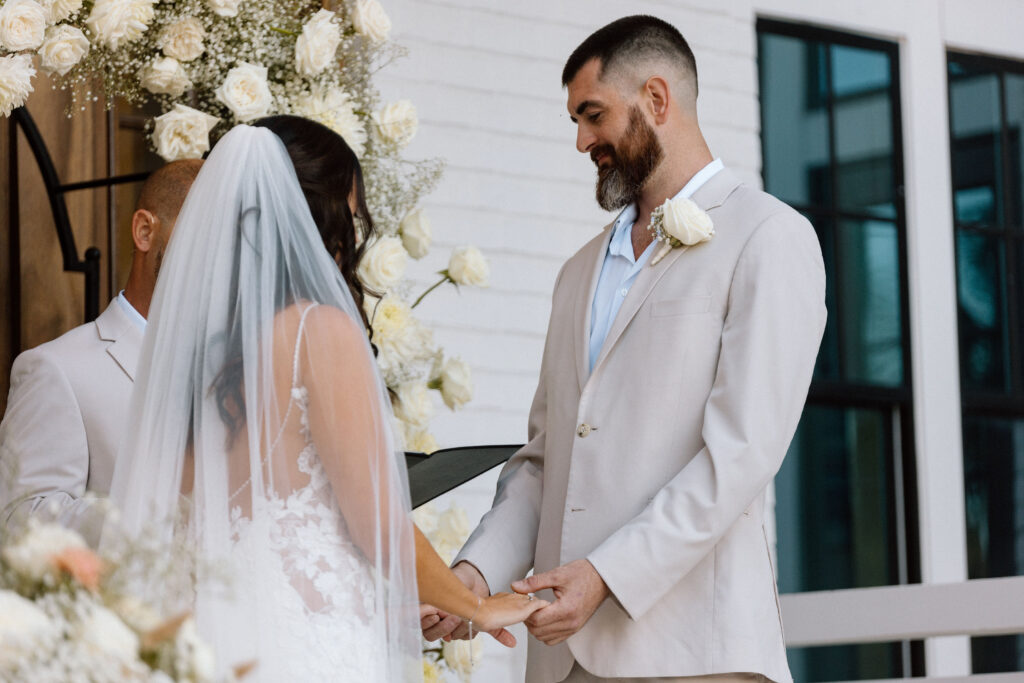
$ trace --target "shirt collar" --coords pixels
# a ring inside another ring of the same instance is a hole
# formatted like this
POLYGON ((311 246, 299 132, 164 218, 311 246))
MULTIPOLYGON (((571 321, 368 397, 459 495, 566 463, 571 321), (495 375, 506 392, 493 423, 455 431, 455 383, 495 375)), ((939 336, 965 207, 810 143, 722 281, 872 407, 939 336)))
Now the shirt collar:
MULTIPOLYGON (((631 203, 620 212, 613 225, 613 232, 608 249, 609 253, 614 256, 622 256, 634 262, 634 257, 631 238, 631 229, 636 220, 638 213, 636 203, 631 203)), ((672 199, 688 198, 716 174, 724 168, 724 164, 720 158, 716 158, 695 174, 688 182, 672 199)))
POLYGON ((116 298, 117 303, 132 322, 140 331, 145 332, 146 326, 146 320, 131 304, 124 295, 123 289, 116 298))

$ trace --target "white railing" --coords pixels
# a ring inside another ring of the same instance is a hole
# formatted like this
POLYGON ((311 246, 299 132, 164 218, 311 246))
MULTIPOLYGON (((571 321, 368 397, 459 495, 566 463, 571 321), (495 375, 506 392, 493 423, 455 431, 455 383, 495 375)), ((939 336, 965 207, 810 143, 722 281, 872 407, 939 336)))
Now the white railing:
MULTIPOLYGON (((1024 634, 1024 577, 975 580, 951 584, 918 584, 791 594, 780 596, 788 647, 801 647, 903 641, 955 635, 982 636, 1024 634)), ((1024 681, 1024 672, 963 677, 892 679, 884 683, 899 681, 957 683, 1003 683, 1024 681)))

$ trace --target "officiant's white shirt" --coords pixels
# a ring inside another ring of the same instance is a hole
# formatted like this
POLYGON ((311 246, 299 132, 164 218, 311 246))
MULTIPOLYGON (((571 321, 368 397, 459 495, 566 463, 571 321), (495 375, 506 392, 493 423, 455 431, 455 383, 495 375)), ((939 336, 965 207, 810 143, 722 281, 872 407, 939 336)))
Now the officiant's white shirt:
POLYGON ((146 321, 120 293, 95 321, 79 326, 56 339, 20 354, 13 364, 8 404, 0 429, 0 522, 6 524, 16 512, 51 517, 83 533, 90 542, 95 542, 99 529, 99 512, 85 496, 87 491, 100 495, 108 494, 118 447, 125 429, 132 386, 146 321))

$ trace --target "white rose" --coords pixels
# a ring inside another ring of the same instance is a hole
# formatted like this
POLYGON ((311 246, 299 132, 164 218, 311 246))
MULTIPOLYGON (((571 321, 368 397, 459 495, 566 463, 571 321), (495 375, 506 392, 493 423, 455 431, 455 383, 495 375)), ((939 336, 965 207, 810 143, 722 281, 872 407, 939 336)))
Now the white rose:
POLYGON ((127 664, 137 662, 140 648, 139 638, 118 616, 101 605, 95 604, 88 611, 75 630, 75 637, 83 645, 92 651, 112 657, 118 661, 127 664))
POLYGON ((452 410, 459 409, 472 399, 473 391, 471 372, 468 364, 457 358, 447 359, 442 367, 440 375, 440 391, 445 404, 452 410))
POLYGON ((405 215, 400 224, 400 232, 403 244, 411 256, 416 259, 421 259, 428 253, 432 240, 432 229, 430 223, 422 209, 416 209, 405 215))
POLYGON ((157 613, 148 605, 131 596, 124 596, 119 599, 113 607, 114 611, 124 622, 137 631, 144 632, 153 630, 160 626, 162 622, 157 613))
POLYGON ((327 9, 321 9, 303 26, 301 35, 297 39, 295 49, 296 66, 299 73, 304 75, 311 76, 318 74, 330 65, 334 60, 336 52, 341 40, 341 28, 334 20, 335 14, 327 9))
POLYGON ((206 36, 206 32, 201 22, 193 17, 187 17, 165 27, 161 32, 157 40, 157 45, 166 56, 185 62, 198 58, 205 51, 204 40, 206 36))
POLYGON ((327 90, 314 86, 312 90, 297 97, 292 107, 292 113, 318 122, 326 126, 342 137, 358 158, 362 156, 365 150, 366 130, 347 94, 336 88, 327 90))
POLYGON ((41 59, 41 68, 50 73, 56 73, 63 76, 81 60, 87 53, 89 49, 89 43, 83 32, 77 28, 66 24, 49 28, 46 33, 46 38, 39 51, 41 59))
POLYGON ((398 237, 387 236, 379 239, 366 249, 358 267, 358 274, 363 283, 372 290, 383 292, 392 288, 400 281, 405 271, 408 261, 408 255, 398 237))
POLYGON ((416 110, 409 100, 400 100, 386 106, 372 115, 380 134, 385 141, 404 147, 412 140, 418 130, 418 122, 416 110))
POLYGON ((399 387, 397 393, 397 404, 395 408, 395 414, 398 418, 411 425, 418 427, 423 427, 429 422, 433 415, 433 406, 428 389, 422 382, 407 382, 399 387))
POLYGON ((183 67, 176 59, 170 57, 156 58, 151 64, 144 69, 140 77, 140 84, 149 91, 158 94, 166 94, 175 97, 179 97, 187 90, 191 89, 193 85, 183 67))
POLYGON ((207 4, 214 13, 222 17, 233 17, 237 16, 241 0, 207 0, 207 4))
POLYGON ((435 452, 439 447, 435 437, 429 432, 423 429, 416 429, 407 427, 405 436, 406 446, 406 450, 428 454, 435 452))
POLYGON ((410 306, 395 295, 388 294, 371 305, 367 303, 367 314, 370 318, 373 331, 372 340, 379 350, 377 361, 382 373, 389 384, 396 384, 402 381, 403 368, 422 360, 427 360, 435 353, 432 332, 413 317, 410 306))
POLYGON ((60 637, 60 629, 47 615, 32 602, 10 590, 0 590, 0 673, 9 669, 33 654, 37 654, 60 637))
POLYGON ((471 641, 465 640, 455 640, 443 643, 442 647, 443 657, 449 668, 455 672, 464 680, 469 680, 469 676, 483 658, 483 639, 475 638, 471 641))
POLYGON ((412 515, 413 521, 423 534, 429 539, 436 530, 440 519, 440 515, 437 510, 436 506, 432 501, 424 504, 413 510, 412 515))
POLYGON ((204 153, 209 150, 209 134, 219 120, 218 118, 177 103, 172 110, 156 118, 154 124, 153 139, 159 155, 167 162, 183 159, 201 158, 204 153))
POLYGON ((116 50, 123 43, 130 43, 140 38, 147 29, 154 16, 154 0, 97 0, 86 22, 89 29, 96 37, 98 42, 116 50))
POLYGON ((386 40, 391 29, 391 21, 378 0, 357 0, 353 14, 353 24, 356 31, 375 42, 382 42, 386 40))
POLYGON ((28 96, 33 91, 31 80, 36 72, 32 64, 32 57, 27 54, 15 54, 0 57, 0 112, 5 116, 9 116, 13 109, 23 106, 28 96))
POLYGON ((663 213, 663 226, 666 233, 684 245, 694 245, 709 239, 714 233, 714 226, 708 214, 699 208, 697 204, 687 197, 675 200, 669 199, 662 205, 663 213))
POLYGON ((51 25, 57 24, 67 19, 81 9, 84 0, 43 0, 39 3, 47 13, 47 22, 51 25))
POLYGON ((214 653, 208 644, 200 638, 194 620, 189 618, 180 627, 175 640, 175 649, 177 661, 184 662, 190 679, 196 683, 207 683, 213 681, 216 674, 214 653))
POLYGON ((0 46, 11 52, 38 48, 43 42, 48 20, 48 13, 36 0, 6 0, 0 10, 0 46))
POLYGON ((70 548, 87 548, 84 539, 76 532, 55 523, 41 523, 33 522, 24 536, 2 550, 3 557, 13 570, 26 579, 36 582, 58 575, 52 559, 56 555, 70 548))
POLYGON ((456 284, 463 285, 485 287, 487 286, 490 273, 489 266, 480 251, 474 246, 456 248, 451 255, 447 272, 449 276, 456 284))
POLYGON ((243 62, 238 66, 232 68, 221 85, 215 92, 216 98, 230 109, 238 121, 245 122, 267 115, 273 100, 267 80, 267 68, 243 62))
POLYGON ((471 529, 466 511, 452 502, 444 514, 440 515, 436 532, 437 537, 440 542, 455 548, 460 548, 469 537, 471 529))

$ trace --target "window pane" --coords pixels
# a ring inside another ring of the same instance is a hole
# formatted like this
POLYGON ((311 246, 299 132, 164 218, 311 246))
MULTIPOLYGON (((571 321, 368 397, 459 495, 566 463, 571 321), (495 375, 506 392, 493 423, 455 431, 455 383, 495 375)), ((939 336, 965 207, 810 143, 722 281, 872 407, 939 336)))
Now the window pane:
POLYGON ((1013 420, 968 415, 964 417, 963 430, 969 577, 973 579, 1015 575, 1024 573, 1024 419, 1013 420))
POLYGON ((1006 104, 1008 175, 1007 181, 1009 192, 1006 200, 1008 204, 1006 212, 1008 224, 1020 230, 1024 230, 1024 175, 1021 170, 1024 165, 1024 146, 1021 139, 1024 127, 1024 76, 1016 74, 1007 74, 1004 81, 1006 104))
POLYGON ((890 88, 890 56, 884 52, 832 45, 832 66, 834 97, 834 116, 838 204, 840 209, 868 213, 887 218, 895 218, 893 158, 892 95, 890 88))
POLYGON ((875 410, 840 408, 808 404, 784 463, 776 478, 776 508, 779 587, 783 593, 884 585, 896 582, 895 559, 892 552, 894 536, 891 493, 892 425, 884 412, 875 410))
POLYGON ((962 383, 964 391, 990 391, 1003 392, 1009 389, 1008 327, 1006 319, 1005 289, 1006 285, 1005 252, 1001 239, 961 230, 957 235, 957 270, 961 372, 962 383))
POLYGON ((876 644, 853 646, 832 646, 812 648, 788 649, 787 654, 793 680, 804 683, 898 678, 904 675, 901 657, 901 645, 897 643, 881 643, 876 644))
POLYGON ((1012 635, 1006 636, 971 638, 972 673, 985 673, 996 673, 1024 671, 1024 636, 1012 635))
POLYGON ((838 257, 837 271, 826 274, 836 279, 838 289, 842 294, 842 303, 837 312, 840 321, 842 357, 845 377, 848 381, 898 387, 903 381, 902 334, 900 272, 900 255, 896 225, 886 221, 842 221, 837 233, 838 257))
POLYGON ((826 325, 814 371, 814 379, 820 379, 836 381, 840 380, 839 327, 838 317, 832 313, 839 310, 837 302, 835 271, 835 232, 832 221, 823 217, 816 217, 804 214, 813 225, 821 246, 826 274, 826 308, 829 313, 826 318, 826 325))
POLYGON ((764 149, 764 172, 767 191, 787 202, 801 206, 828 206, 831 202, 830 189, 828 111, 821 105, 820 89, 824 79, 820 69, 825 62, 825 48, 819 43, 789 37, 761 34, 759 47, 762 119, 762 141, 764 149))
POLYGON ((955 215, 959 223, 976 225, 997 225, 1001 223, 1001 185, 999 80, 996 74, 968 70, 952 61, 950 67, 950 122, 952 134, 952 155, 955 215))

